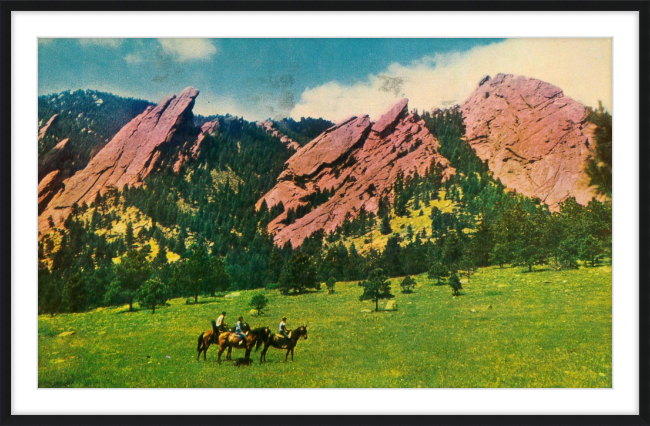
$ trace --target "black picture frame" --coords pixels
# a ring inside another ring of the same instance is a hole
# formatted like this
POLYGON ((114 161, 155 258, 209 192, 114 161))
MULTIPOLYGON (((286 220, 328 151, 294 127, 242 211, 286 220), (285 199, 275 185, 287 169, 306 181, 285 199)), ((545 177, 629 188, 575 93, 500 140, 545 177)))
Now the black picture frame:
POLYGON ((554 1, 492 2, 473 1, 379 2, 352 1, 348 2, 284 1, 127 1, 3 1, 0 7, 1 65, 0 108, 1 113, 0 175, 0 425, 62 424, 67 425, 95 424, 100 425, 161 425, 256 424, 279 425, 326 424, 351 425, 407 423, 411 425, 443 424, 458 425, 650 425, 650 337, 648 304, 650 300, 648 259, 650 255, 648 240, 650 233, 650 221, 641 219, 639 245, 640 264, 639 309, 640 314, 639 329, 639 415, 566 415, 466 416, 462 415, 404 416, 218 416, 189 416, 69 415, 59 416, 13 415, 11 411, 11 280, 12 276, 11 261, 12 244, 11 235, 11 86, 11 61, 12 11, 179 11, 183 10, 204 11, 393 11, 400 10, 457 11, 639 11, 639 80, 640 98, 639 159, 640 205, 639 218, 649 215, 648 194, 650 179, 650 119, 649 63, 650 55, 650 1, 578 1, 558 2, 554 1))

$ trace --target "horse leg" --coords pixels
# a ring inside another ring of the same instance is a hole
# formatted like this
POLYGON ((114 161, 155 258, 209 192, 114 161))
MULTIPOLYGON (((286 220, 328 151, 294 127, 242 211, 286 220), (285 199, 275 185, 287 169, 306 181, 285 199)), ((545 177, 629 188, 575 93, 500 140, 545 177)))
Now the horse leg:
POLYGON ((251 348, 250 346, 246 348, 245 357, 246 360, 248 360, 250 356, 251 348))
POLYGON ((224 353, 225 347, 220 347, 218 354, 218 364, 221 364, 221 358, 223 351, 224 353))
POLYGON ((290 349, 287 349, 284 362, 288 362, 287 361, 289 355, 290 349))
POLYGON ((205 344, 204 343, 203 353, 204 357, 204 361, 206 361, 206 356, 209 345, 209 343, 205 344))
POLYGON ((198 339, 197 352, 197 361, 199 361, 201 352, 202 352, 203 348, 203 334, 202 332, 198 339))
POLYGON ((231 360, 232 348, 232 346, 228 346, 228 350, 226 355, 226 359, 227 361, 231 360))
POLYGON ((293 360, 294 356, 294 347, 292 347, 291 350, 291 359, 293 363, 294 358, 293 360))

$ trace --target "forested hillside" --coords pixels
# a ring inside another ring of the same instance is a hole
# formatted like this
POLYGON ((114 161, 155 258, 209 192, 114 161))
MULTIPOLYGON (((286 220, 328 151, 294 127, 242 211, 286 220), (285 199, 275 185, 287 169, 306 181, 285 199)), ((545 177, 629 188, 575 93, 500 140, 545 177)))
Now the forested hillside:
MULTIPOLYGON (((219 117, 218 132, 204 139, 199 158, 184 165, 178 174, 166 169, 148 176, 141 187, 119 188, 98 195, 90 205, 76 205, 63 227, 53 229, 39 240, 39 310, 44 313, 75 312, 105 305, 132 303, 147 298, 144 283, 154 279, 166 297, 186 297, 196 303, 200 295, 213 295, 224 291, 265 287, 279 289, 282 294, 318 289, 325 280, 364 280, 371 276, 400 276, 426 273, 436 279, 463 272, 469 280, 475 267, 491 265, 514 266, 529 270, 543 264, 558 269, 577 268, 579 260, 590 266, 611 254, 611 204, 594 201, 583 207, 570 198, 554 214, 541 202, 509 191, 495 179, 464 138, 463 119, 458 107, 420 115, 431 132, 439 139, 441 152, 458 172, 443 184, 440 170, 432 166, 424 176, 398 177, 393 186, 393 202, 383 198, 377 214, 364 212, 354 219, 349 218, 334 233, 315 232, 298 247, 277 247, 267 229, 268 222, 285 208, 280 204, 269 211, 265 203, 256 211, 254 203, 274 185, 291 153, 277 140, 255 124, 232 116, 219 117)), ((293 129, 311 137, 313 125, 293 129)), ((132 102, 131 112, 147 103, 132 102)), ((196 117, 195 122, 205 122, 208 118, 196 117)), ((315 129, 325 123, 314 121, 315 129)))
POLYGON ((312 118, 306 118, 302 117, 299 121, 289 118, 274 121, 278 129, 293 140, 304 146, 323 132, 335 124, 330 121, 320 118, 316 119, 312 118))
POLYGON ((53 148, 57 143, 66 138, 70 139, 68 148, 72 153, 72 162, 65 167, 56 167, 63 171, 69 170, 76 171, 85 167, 88 162, 122 127, 153 103, 138 99, 119 97, 108 93, 91 90, 79 90, 41 96, 38 99, 38 112, 39 128, 46 124, 56 113, 57 117, 43 138, 39 138, 39 158, 53 148))

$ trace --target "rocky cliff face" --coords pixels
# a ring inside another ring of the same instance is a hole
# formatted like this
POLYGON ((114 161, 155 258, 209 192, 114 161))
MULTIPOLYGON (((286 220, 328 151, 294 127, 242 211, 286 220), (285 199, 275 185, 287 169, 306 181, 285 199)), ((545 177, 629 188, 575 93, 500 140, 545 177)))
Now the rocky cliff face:
POLYGON ((438 153, 439 142, 428 130, 421 119, 408 111, 408 100, 404 99, 394 106, 375 123, 371 122, 368 116, 351 117, 337 124, 300 149, 288 160, 276 186, 257 202, 258 209, 264 201, 269 209, 281 202, 286 210, 270 222, 269 229, 278 245, 282 246, 289 242, 295 247, 301 245, 305 238, 317 230, 334 231, 348 217, 355 218, 362 208, 370 212, 377 212, 380 198, 386 196, 392 199, 391 191, 394 180, 401 171, 407 177, 417 172, 423 176, 432 165, 440 166, 446 180, 455 173, 448 160, 438 153), (292 223, 287 224, 287 210, 307 206, 314 195, 326 191, 331 194, 329 199, 292 223))
POLYGON ((219 123, 218 119, 213 121, 209 121, 203 124, 197 138, 192 142, 186 142, 181 149, 177 159, 173 166, 173 171, 177 173, 180 172, 182 166, 192 159, 198 159, 203 141, 206 136, 211 136, 215 134, 219 128, 219 123))
POLYGON ((266 131, 270 135, 277 138, 286 146, 288 150, 296 151, 300 149, 300 145, 296 142, 276 129, 275 124, 269 120, 257 122, 258 126, 266 131))
POLYGON ((58 144, 39 159, 38 168, 38 176, 39 182, 47 175, 53 171, 59 169, 63 165, 66 160, 71 160, 72 156, 69 147, 69 139, 67 138, 58 143, 58 144))
POLYGON ((54 114, 39 130, 38 139, 39 143, 47 134, 50 128, 55 122, 58 117, 58 114, 54 114))
POLYGON ((587 204, 597 193, 590 185, 589 179, 584 170, 585 164, 592 154, 594 125, 586 121, 587 111, 582 104, 564 95, 560 88, 539 80, 502 74, 498 74, 493 78, 488 77, 481 82, 474 92, 461 107, 466 127, 466 134, 469 142, 481 159, 486 160, 495 177, 501 180, 504 185, 525 195, 539 198, 553 210, 558 210, 558 203, 573 195, 580 204, 587 204))
POLYGON ((168 97, 155 107, 151 106, 121 129, 113 138, 88 164, 85 169, 81 170, 63 182, 63 190, 53 197, 39 218, 39 233, 49 230, 48 217, 52 216, 55 225, 59 225, 67 218, 74 203, 91 203, 97 193, 112 187, 120 189, 125 185, 140 185, 145 177, 158 167, 171 160, 170 153, 184 142, 183 138, 196 138, 192 121, 192 109, 199 91, 191 87, 184 90, 178 97, 173 95, 168 97))
POLYGON ((38 212, 40 216, 54 196, 60 189, 62 181, 61 176, 61 172, 58 170, 53 170, 42 179, 39 181, 38 190, 38 212))

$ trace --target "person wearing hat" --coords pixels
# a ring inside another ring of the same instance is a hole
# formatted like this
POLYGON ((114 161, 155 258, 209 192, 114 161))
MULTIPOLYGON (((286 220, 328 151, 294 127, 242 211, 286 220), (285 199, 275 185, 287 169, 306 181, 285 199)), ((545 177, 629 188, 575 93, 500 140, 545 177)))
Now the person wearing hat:
POLYGON ((282 345, 286 345, 288 341, 289 337, 289 336, 287 332, 286 323, 287 317, 282 317, 282 319, 279 325, 279 334, 281 334, 284 338, 282 345))
POLYGON ((235 331, 240 340, 239 342, 239 346, 243 345, 245 341, 245 337, 246 337, 243 331, 244 328, 243 323, 243 317, 239 316, 237 324, 236 322, 235 331))
POLYGON ((225 320, 226 313, 225 311, 217 318, 216 322, 217 330, 220 332, 224 332, 226 327, 225 326, 224 320, 225 320))

